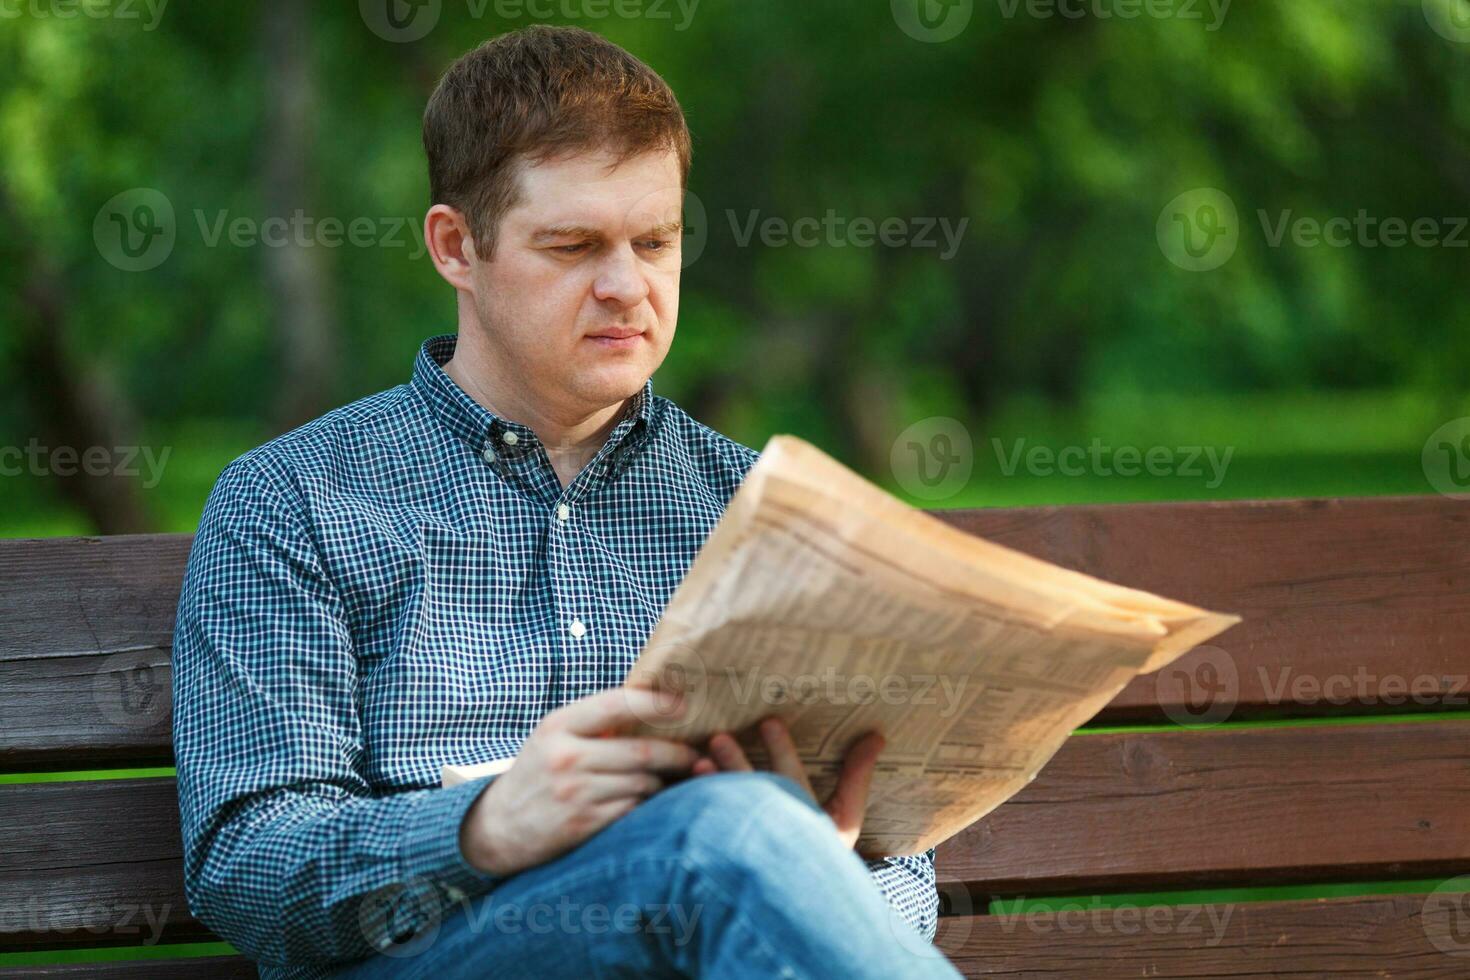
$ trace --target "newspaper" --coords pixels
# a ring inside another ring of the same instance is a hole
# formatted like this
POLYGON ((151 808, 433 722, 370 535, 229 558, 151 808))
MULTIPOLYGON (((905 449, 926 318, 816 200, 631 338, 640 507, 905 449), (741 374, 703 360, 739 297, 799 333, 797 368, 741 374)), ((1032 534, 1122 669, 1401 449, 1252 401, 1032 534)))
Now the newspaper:
MULTIPOLYGON (((884 733, 886 745, 876 765, 857 849, 866 856, 918 854, 960 832, 1027 785, 1076 728, 1094 716, 1135 675, 1156 670, 1240 620, 1065 569, 957 530, 885 493, 812 446, 791 436, 776 436, 767 446, 697 556, 624 683, 682 693, 689 707, 682 719, 648 717, 626 734, 658 735, 698 744, 717 731, 734 732, 756 768, 768 768, 769 760, 754 725, 769 714, 785 719, 820 801, 831 795, 847 748, 872 729, 884 733)), ((507 768, 513 759, 480 766, 445 766, 445 785, 507 768)))

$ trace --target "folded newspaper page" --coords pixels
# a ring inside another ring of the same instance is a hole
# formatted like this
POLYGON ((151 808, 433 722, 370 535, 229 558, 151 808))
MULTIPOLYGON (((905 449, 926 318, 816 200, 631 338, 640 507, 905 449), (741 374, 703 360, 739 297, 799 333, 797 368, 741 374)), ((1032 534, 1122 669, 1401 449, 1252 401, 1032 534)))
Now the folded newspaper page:
MULTIPOLYGON (((1240 621, 1238 616, 1213 612, 1071 571, 955 529, 889 495, 801 439, 778 435, 769 442, 679 586, 625 684, 682 693, 689 708, 682 719, 648 718, 626 734, 658 735, 699 745, 718 730, 735 733, 755 767, 770 767, 755 723, 776 714, 786 721, 820 801, 832 793, 847 749, 871 729, 887 740, 873 777, 858 850, 865 855, 919 854, 958 833, 1026 786, 1076 728, 1090 719, 1135 675, 1153 671, 1240 621)), ((445 786, 508 768, 511 758, 481 766, 444 766, 445 786)))

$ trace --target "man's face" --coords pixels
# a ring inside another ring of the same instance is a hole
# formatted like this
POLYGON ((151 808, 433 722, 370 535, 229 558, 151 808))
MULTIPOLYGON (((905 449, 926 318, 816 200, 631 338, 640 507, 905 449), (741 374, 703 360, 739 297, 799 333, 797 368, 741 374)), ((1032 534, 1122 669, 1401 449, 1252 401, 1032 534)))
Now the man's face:
POLYGON ((475 307, 490 348, 521 388, 551 411, 568 415, 592 412, 634 395, 663 361, 672 340, 677 320, 681 261, 680 217, 683 198, 677 157, 673 152, 645 153, 611 169, 614 156, 598 151, 520 168, 520 202, 503 215, 492 260, 474 264, 475 307))

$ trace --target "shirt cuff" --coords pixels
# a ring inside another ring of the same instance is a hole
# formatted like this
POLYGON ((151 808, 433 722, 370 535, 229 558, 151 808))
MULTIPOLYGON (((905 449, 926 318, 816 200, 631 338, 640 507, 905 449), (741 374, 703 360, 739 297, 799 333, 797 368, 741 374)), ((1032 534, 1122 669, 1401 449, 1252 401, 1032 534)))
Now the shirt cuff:
POLYGON ((481 777, 446 789, 428 790, 413 811, 399 852, 404 886, 392 904, 375 944, 380 950, 432 925, 458 910, 468 899, 482 895, 503 878, 480 870, 469 863, 460 847, 460 829, 467 813, 496 775, 481 777))

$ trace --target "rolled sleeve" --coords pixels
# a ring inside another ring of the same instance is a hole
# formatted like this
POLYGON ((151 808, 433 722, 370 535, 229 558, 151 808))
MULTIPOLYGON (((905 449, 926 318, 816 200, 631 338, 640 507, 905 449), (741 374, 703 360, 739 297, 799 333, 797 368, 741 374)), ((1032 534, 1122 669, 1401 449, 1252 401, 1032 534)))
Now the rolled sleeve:
POLYGON ((196 917, 244 952, 263 963, 330 963, 360 958, 432 923, 449 904, 488 890, 496 879, 469 866, 459 849, 459 824, 490 778, 454 786, 376 796, 363 773, 364 745, 356 704, 360 678, 340 598, 323 568, 305 519, 287 487, 252 465, 248 456, 225 470, 211 495, 190 555, 178 611, 174 650, 174 740, 184 847, 186 896, 196 917))

